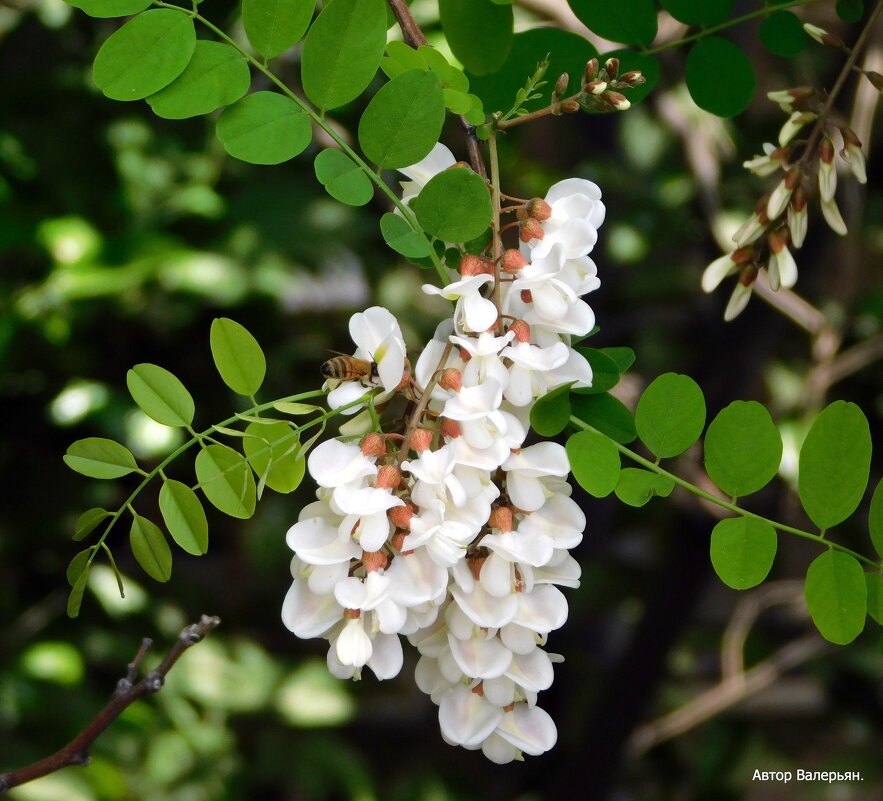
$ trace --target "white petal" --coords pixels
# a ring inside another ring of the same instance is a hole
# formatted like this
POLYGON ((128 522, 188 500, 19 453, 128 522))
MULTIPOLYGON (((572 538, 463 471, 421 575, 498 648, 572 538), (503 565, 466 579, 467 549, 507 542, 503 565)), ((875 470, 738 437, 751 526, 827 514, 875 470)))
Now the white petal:
POLYGON ((335 655, 342 665, 350 665, 356 667, 363 667, 371 657, 373 650, 371 639, 364 629, 361 618, 351 618, 346 620, 344 626, 337 639, 335 646, 335 655))
POLYGON ((530 755, 539 755, 551 749, 557 741, 557 731, 553 720, 545 711, 538 707, 530 707, 523 703, 518 703, 512 711, 505 714, 496 731, 499 736, 521 751, 530 755))
POLYGON ((367 662, 368 667, 372 670, 379 681, 394 678, 400 672, 403 662, 403 653, 399 637, 395 634, 386 634, 382 633, 375 636, 373 643, 373 648, 371 656, 367 662))
POLYGON ((453 656, 458 665, 465 675, 475 678, 496 678, 502 676, 509 667, 512 661, 512 652, 508 650, 498 638, 480 636, 471 638, 467 640, 461 640, 449 635, 449 644, 453 656))
POLYGON ((299 637, 306 639, 320 636, 329 630, 339 620, 343 610, 331 595, 317 595, 311 592, 304 581, 295 580, 284 598, 282 609, 282 619, 285 626, 299 637))
POLYGON ((439 706, 439 720, 442 736, 450 743, 467 746, 479 744, 491 734, 503 718, 503 711, 465 686, 457 686, 443 697, 439 706))
POLYGON ((405 176, 421 185, 425 185, 433 177, 440 172, 454 165, 456 161, 451 151, 443 144, 438 142, 429 154, 417 163, 406 167, 398 168, 405 176))

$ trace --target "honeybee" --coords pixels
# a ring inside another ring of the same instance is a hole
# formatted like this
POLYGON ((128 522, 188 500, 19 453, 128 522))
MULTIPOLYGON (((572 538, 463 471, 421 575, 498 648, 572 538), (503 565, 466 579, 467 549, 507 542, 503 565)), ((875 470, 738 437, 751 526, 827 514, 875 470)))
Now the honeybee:
POLYGON ((376 362, 347 355, 337 355, 323 363, 320 369, 321 374, 327 379, 332 379, 342 381, 358 381, 364 385, 371 383, 380 378, 376 362))

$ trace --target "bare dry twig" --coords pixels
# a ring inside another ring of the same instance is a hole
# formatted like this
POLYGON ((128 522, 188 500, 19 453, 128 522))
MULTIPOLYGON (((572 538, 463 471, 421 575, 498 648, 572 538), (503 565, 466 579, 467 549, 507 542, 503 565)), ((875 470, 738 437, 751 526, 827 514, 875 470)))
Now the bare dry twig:
POLYGON ((56 753, 27 766, 0 775, 0 794, 14 787, 50 774, 70 765, 87 766, 91 760, 89 749, 95 741, 125 709, 135 701, 162 688, 167 674, 184 652, 193 645, 199 642, 222 621, 217 617, 203 615, 198 623, 191 624, 182 630, 175 643, 162 660, 158 667, 136 682, 138 669, 152 642, 145 637, 133 660, 128 666, 126 676, 120 679, 110 700, 89 724, 72 740, 56 753))

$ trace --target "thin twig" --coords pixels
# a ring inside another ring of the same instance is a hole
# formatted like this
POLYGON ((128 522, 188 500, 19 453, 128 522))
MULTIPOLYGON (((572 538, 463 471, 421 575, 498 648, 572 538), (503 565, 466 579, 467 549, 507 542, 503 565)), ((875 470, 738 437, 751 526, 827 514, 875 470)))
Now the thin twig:
POLYGON ((0 795, 12 788, 53 773, 71 765, 87 766, 91 760, 89 750, 95 741, 120 715, 133 702, 148 694, 160 690, 169 671, 188 648, 199 642, 212 630, 220 624, 220 618, 203 615, 199 622, 187 626, 179 635, 175 643, 163 659, 158 667, 136 682, 137 670, 150 645, 150 640, 144 638, 137 653, 128 667, 126 676, 120 680, 110 700, 89 724, 61 750, 28 766, 0 775, 0 795))
POLYGON ((448 341, 443 351, 435 370, 426 387, 409 420, 403 433, 403 443, 396 459, 400 463, 406 458, 410 448, 410 436, 418 426, 422 416, 431 398, 432 393, 441 376, 442 370, 454 345, 448 341))
MULTIPOLYGON (((411 13, 410 9, 404 0, 388 0, 389 6, 393 13, 402 32, 406 43, 414 49, 428 45, 427 39, 411 13)), ((464 116, 459 115, 460 124, 465 138, 470 164, 473 170, 487 181, 488 175, 479 141, 476 135, 476 127, 468 122, 464 116)))

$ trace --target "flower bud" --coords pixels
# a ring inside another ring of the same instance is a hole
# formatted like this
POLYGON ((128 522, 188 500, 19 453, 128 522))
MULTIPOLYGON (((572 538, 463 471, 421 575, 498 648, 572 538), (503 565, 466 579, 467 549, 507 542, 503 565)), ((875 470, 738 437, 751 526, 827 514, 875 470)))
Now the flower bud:
POLYGON ((606 81, 594 80, 586 84, 585 91, 590 94, 597 96, 603 94, 607 89, 608 85, 606 81))
POLYGON ((878 91, 883 92, 883 75, 875 71, 869 70, 864 73, 865 75, 871 83, 878 91))
POLYGON ((598 74, 599 68, 599 62, 597 58, 592 58, 586 63, 585 78, 586 84, 594 81, 598 74))
POLYGON ((808 224, 808 215, 806 210, 808 198, 806 191, 802 186, 798 186, 795 190, 788 206, 787 213, 788 226, 790 230, 791 241, 795 248, 800 248, 805 240, 808 224))
POLYGON ((574 113, 580 110, 581 107, 579 102, 575 100, 571 99, 572 100, 567 100, 561 103, 559 107, 562 112, 566 113, 574 113))
POLYGON ((397 529, 401 529, 406 531, 410 529, 410 523, 415 513, 415 507, 409 503, 402 506, 393 507, 387 511, 387 516, 390 521, 397 529))
POLYGON ((867 181, 865 157, 862 148, 862 143, 851 129, 844 127, 841 131, 845 145, 844 149, 840 151, 840 155, 847 163, 856 180, 864 185, 867 181))
POLYGON ((821 141, 819 147, 819 163, 818 180, 820 196, 825 201, 830 201, 834 196, 836 190, 837 180, 836 168, 834 164, 835 149, 832 141, 825 135, 821 141))
POLYGON ((343 614, 344 619, 358 619, 361 615, 361 610, 355 609, 344 609, 343 614))
POLYGON ((771 195, 767 204, 766 211, 769 220, 774 220, 779 217, 786 207, 794 190, 800 183, 802 175, 800 168, 795 166, 788 171, 785 176, 779 183, 771 195))
POLYGON ((521 226, 520 237, 521 241, 527 243, 535 239, 540 240, 544 238, 545 233, 539 221, 531 217, 524 221, 521 226))
POLYGON ((752 282, 746 285, 740 281, 735 287, 724 312, 724 321, 729 322, 736 318, 746 307, 752 292, 752 282))
POLYGON ((821 44, 842 48, 844 44, 842 40, 819 27, 808 23, 804 23, 803 28, 809 36, 821 44))
POLYGON ((524 289, 526 290, 521 290, 520 295, 522 302, 527 303, 532 303, 533 301, 531 290, 524 289))
POLYGON ((528 216, 541 222, 550 218, 552 214, 552 208, 545 200, 537 197, 529 200, 526 205, 528 216))
POLYGON ((513 274, 518 272, 529 263, 518 249, 508 249, 503 253, 502 260, 502 267, 504 272, 513 274))
POLYGON ((631 107, 631 103, 625 96, 618 92, 608 91, 604 95, 605 99, 618 111, 624 111, 631 107))
POLYGON ((551 101, 553 103, 557 102, 560 97, 566 92, 569 81, 569 75, 566 73, 562 73, 557 80, 552 94, 551 101))
POLYGON ((478 553, 467 557, 467 563, 473 576, 477 582, 480 578, 480 572, 487 557, 485 555, 478 553))
POLYGON ((360 448, 363 455, 367 457, 380 457, 384 455, 386 451, 386 445, 383 436, 376 432, 371 432, 364 437, 361 443, 360 448))
POLYGON ((509 326, 508 330, 514 333, 517 341, 522 343, 530 341, 531 333, 529 324, 522 320, 516 320, 509 326))
POLYGON ((847 228, 835 200, 833 198, 827 201, 823 199, 821 201, 821 207, 823 215, 830 228, 836 233, 844 236, 847 232, 847 228))
POLYGON ((815 113, 804 111, 794 111, 781 129, 778 138, 779 144, 783 146, 793 139, 796 134, 806 125, 813 121, 818 117, 815 113))
POLYGON ((442 373, 439 382, 439 386, 443 389, 458 393, 462 388, 462 376, 460 371, 455 368, 446 368, 442 373))
POLYGON ((498 506, 493 509, 488 520, 488 524, 493 528, 505 533, 512 531, 513 516, 511 510, 507 507, 498 506))
POLYGON ((456 439, 462 435, 462 430, 459 422, 448 418, 441 418, 439 426, 440 434, 445 437, 456 439))
POLYGON ((793 110, 794 105, 802 103, 812 97, 817 92, 814 88, 806 86, 802 86, 789 89, 772 91, 767 93, 767 97, 772 101, 777 103, 783 110, 789 113, 793 110))
POLYGON ((465 277, 479 275, 485 272, 484 266, 481 259, 477 256, 472 254, 467 254, 462 257, 459 268, 459 274, 465 277))
POLYGON ((634 70, 625 73, 618 78, 620 83, 630 87, 636 87, 645 84, 646 80, 641 71, 634 70))
POLYGON ((375 485, 379 489, 395 489, 400 485, 402 478, 400 470, 393 465, 384 465, 379 469, 375 485))
POLYGON ((408 444, 409 448, 421 454, 429 448, 432 442, 433 434, 430 430, 423 428, 419 428, 411 433, 408 444))
POLYGON ((767 268, 770 286, 775 292, 782 286, 789 288, 795 285, 797 278, 797 266, 787 246, 789 237, 787 229, 781 229, 769 233, 767 241, 771 252, 771 256, 767 268))
POLYGON ((620 66, 620 60, 616 57, 610 57, 605 63, 604 68, 610 78, 615 78, 618 74, 620 66))
POLYGON ((413 552, 411 551, 402 551, 404 541, 407 535, 406 531, 396 531, 390 539, 390 543, 395 549, 400 551, 403 556, 413 552))
POLYGON ((387 567, 389 562, 388 557, 385 553, 381 551, 369 552, 363 551, 362 556, 362 562, 368 574, 387 567))

